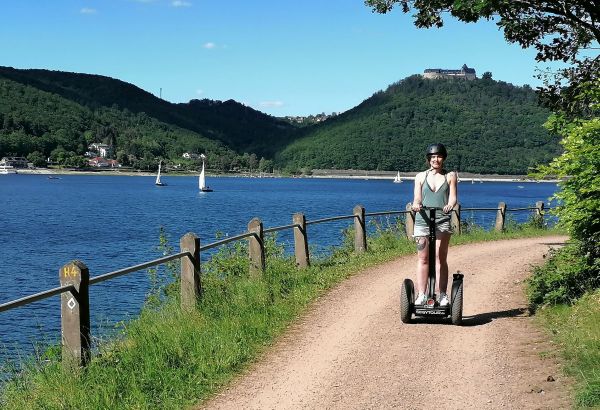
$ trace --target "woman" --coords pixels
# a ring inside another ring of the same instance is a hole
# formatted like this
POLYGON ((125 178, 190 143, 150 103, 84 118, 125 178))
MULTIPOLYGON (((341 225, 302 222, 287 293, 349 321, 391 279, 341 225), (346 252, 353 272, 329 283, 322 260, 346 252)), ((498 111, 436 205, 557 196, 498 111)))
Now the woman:
POLYGON ((447 150, 443 144, 438 143, 428 146, 426 153, 427 162, 429 169, 416 175, 412 208, 417 213, 415 219, 414 237, 417 244, 417 279, 416 283, 417 293, 415 304, 423 304, 427 301, 426 292, 429 263, 429 251, 428 242, 429 228, 427 222, 427 213, 422 207, 432 207, 443 208, 443 212, 436 211, 436 287, 435 292, 439 306, 448 306, 449 300, 446 292, 448 281, 448 274, 447 255, 450 238, 452 231, 450 221, 451 217, 450 213, 457 202, 457 177, 455 172, 448 172, 442 167, 447 156, 447 150))

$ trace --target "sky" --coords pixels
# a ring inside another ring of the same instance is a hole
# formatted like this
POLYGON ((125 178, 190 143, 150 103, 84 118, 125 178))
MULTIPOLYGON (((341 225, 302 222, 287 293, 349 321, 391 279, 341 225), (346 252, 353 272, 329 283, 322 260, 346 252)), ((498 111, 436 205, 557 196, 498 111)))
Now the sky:
POLYGON ((403 14, 399 8, 388 14, 376 14, 360 0, 84 0, 0 0, 0 65, 24 69, 34 68, 103 75, 128 82, 168 101, 178 103, 193 99, 234 100, 273 116, 340 113, 354 107, 375 93, 402 79, 430 68, 459 69, 464 63, 476 70, 478 77, 489 70, 495 79, 518 85, 542 85, 535 77, 537 69, 546 69, 546 63, 535 63, 535 50, 507 43, 494 22, 462 23, 448 17, 442 29, 416 29, 409 14, 403 14))

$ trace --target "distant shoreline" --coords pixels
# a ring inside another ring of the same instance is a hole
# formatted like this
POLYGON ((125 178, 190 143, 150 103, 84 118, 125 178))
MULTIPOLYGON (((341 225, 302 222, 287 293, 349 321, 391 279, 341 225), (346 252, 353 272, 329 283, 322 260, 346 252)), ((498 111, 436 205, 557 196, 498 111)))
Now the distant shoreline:
MULTIPOLYGON (((294 178, 351 179, 382 180, 393 180, 397 173, 392 171, 337 170, 315 170, 309 175, 290 176, 279 174, 238 173, 216 174, 209 174, 208 177, 231 177, 254 178, 258 177, 277 178, 283 178, 287 177, 294 178)), ((34 169, 16 169, 18 174, 36 175, 93 175, 134 176, 143 176, 147 177, 156 176, 154 172, 113 169, 105 170, 81 170, 45 168, 36 168, 34 169)), ((485 181, 490 182, 535 182, 556 183, 560 181, 554 179, 534 180, 525 175, 474 174, 466 173, 459 173, 459 182, 465 182, 476 183, 485 181)), ((163 177, 196 176, 196 172, 177 173, 169 172, 162 173, 163 177)), ((400 177, 402 181, 412 181, 418 172, 400 172, 400 177)))
MULTIPOLYGON (((372 179, 393 180, 398 172, 390 171, 375 171, 353 170, 313 170, 312 174, 306 177, 317 178, 359 179, 372 179)), ((533 180, 526 175, 511 175, 489 174, 479 174, 463 172, 459 172, 459 182, 471 182, 476 183, 485 181, 490 182, 543 182, 556 183, 560 181, 556 179, 533 180)), ((416 171, 414 172, 399 172, 401 181, 413 181, 417 173, 422 171, 416 171)))

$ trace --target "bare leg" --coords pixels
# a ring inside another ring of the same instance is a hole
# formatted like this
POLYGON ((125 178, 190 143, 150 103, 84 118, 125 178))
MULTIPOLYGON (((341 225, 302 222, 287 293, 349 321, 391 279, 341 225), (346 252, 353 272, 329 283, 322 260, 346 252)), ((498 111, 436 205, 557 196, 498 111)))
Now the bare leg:
POLYGON ((437 233, 436 248, 436 294, 438 295, 442 292, 447 292, 448 278, 448 267, 447 260, 448 248, 451 234, 445 233, 437 233))
POLYGON ((417 252, 416 287, 417 293, 426 293, 427 282, 429 262, 428 259, 428 241, 427 237, 416 237, 417 248, 417 252))

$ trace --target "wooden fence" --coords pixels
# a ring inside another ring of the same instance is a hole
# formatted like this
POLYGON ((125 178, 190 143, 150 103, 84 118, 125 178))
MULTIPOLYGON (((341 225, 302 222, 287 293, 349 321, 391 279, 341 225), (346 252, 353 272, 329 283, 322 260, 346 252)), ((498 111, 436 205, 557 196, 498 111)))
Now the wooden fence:
MULTIPOLYGON (((367 229, 366 218, 389 215, 406 215, 405 224, 407 238, 413 236, 415 214, 408 203, 404 211, 388 211, 367 213, 362 205, 355 205, 352 215, 335 216, 311 221, 307 221, 303 213, 295 213, 292 217, 292 224, 265 229, 260 219, 254 218, 248 223, 247 232, 202 246, 199 239, 194 233, 187 233, 180 240, 180 252, 147 262, 90 278, 89 268, 82 261, 74 260, 59 268, 59 287, 5 303, 0 305, 0 312, 6 311, 57 295, 61 295, 61 325, 63 362, 72 367, 86 366, 91 357, 91 337, 89 291, 90 286, 110 279, 179 259, 181 263, 180 270, 181 309, 193 309, 202 295, 201 268, 201 252, 235 241, 247 239, 249 255, 249 274, 260 275, 265 269, 264 234, 293 228, 295 262, 298 268, 305 268, 310 265, 307 226, 346 219, 353 219, 355 232, 354 243, 354 252, 361 253, 367 251, 367 229)), ((503 231, 507 212, 533 211, 543 219, 544 203, 540 201, 533 207, 508 209, 504 202, 500 202, 497 208, 462 208, 459 204, 453 209, 451 223, 455 232, 460 234, 461 226, 461 211, 496 211, 495 230, 503 231)))

